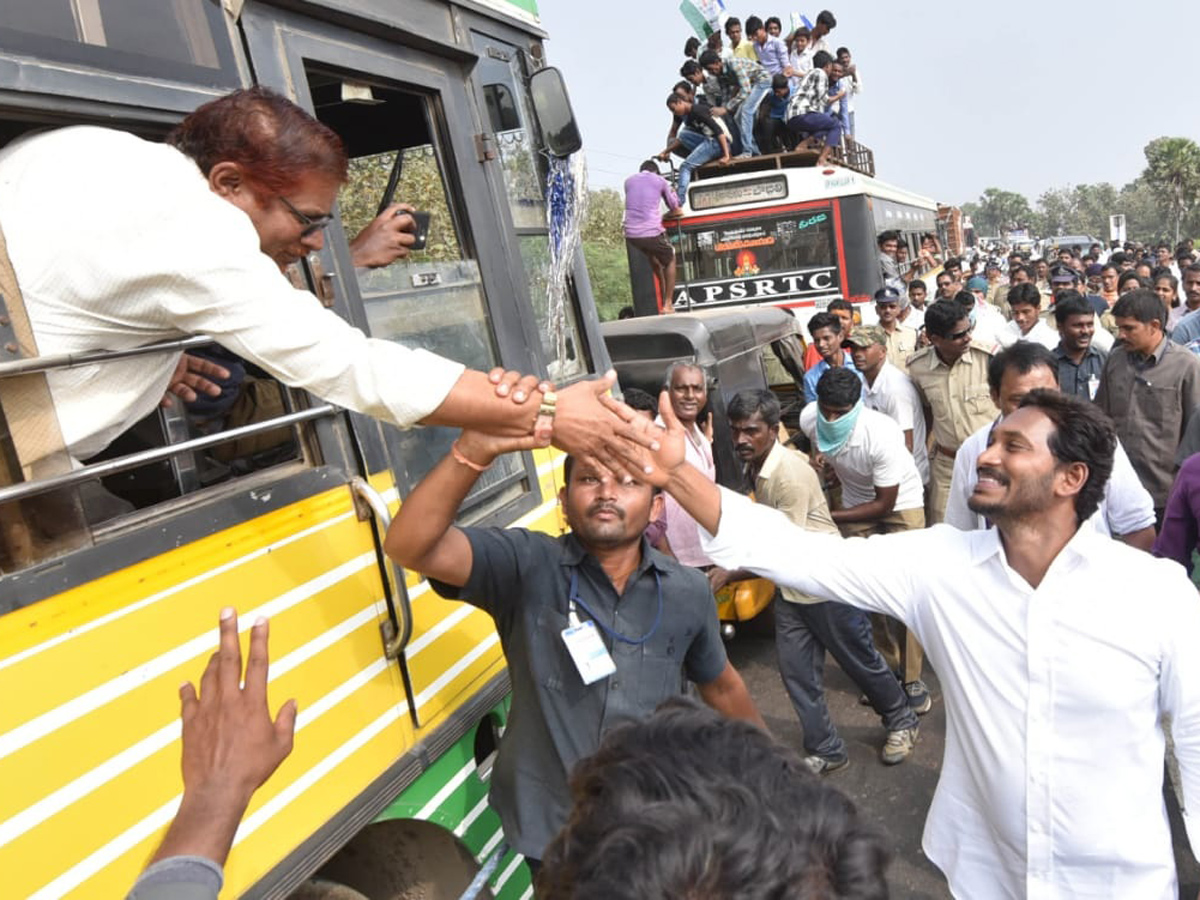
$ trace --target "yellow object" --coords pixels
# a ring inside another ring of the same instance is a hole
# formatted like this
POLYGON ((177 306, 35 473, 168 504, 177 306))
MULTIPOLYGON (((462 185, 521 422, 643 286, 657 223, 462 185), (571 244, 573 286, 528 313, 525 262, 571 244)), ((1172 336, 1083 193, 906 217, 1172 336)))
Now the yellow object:
POLYGON ((728 584, 716 593, 718 617, 721 622, 743 622, 754 618, 770 604, 775 594, 776 587, 774 583, 766 579, 754 578, 728 584))

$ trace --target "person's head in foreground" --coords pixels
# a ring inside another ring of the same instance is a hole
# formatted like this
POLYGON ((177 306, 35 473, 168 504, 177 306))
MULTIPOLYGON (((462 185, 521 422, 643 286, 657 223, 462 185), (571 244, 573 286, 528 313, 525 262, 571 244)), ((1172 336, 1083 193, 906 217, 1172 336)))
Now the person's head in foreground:
POLYGON ((668 700, 647 720, 625 724, 606 734, 597 752, 577 765, 570 780, 573 807, 566 825, 546 849, 536 891, 540 900, 660 900, 884 900, 889 895, 884 875, 888 854, 878 833, 860 818, 850 800, 809 773, 798 755, 751 724, 722 716, 687 699, 668 700))

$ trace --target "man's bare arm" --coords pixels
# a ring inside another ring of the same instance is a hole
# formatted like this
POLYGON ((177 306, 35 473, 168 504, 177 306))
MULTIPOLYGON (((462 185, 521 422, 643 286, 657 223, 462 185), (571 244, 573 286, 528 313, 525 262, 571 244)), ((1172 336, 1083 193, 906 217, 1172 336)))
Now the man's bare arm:
POLYGON ((744 719, 767 731, 767 727, 748 692, 743 680, 732 664, 727 661, 724 669, 716 679, 705 684, 697 685, 698 692, 705 703, 728 718, 744 719))
POLYGON ((1119 540, 1136 549, 1151 552, 1154 545, 1156 536, 1154 527, 1152 525, 1144 528, 1116 536, 1119 540))
POLYGON ((875 499, 846 509, 831 510, 831 515, 836 523, 846 523, 872 521, 889 515, 894 509, 899 490, 899 484, 885 487, 875 486, 875 499))

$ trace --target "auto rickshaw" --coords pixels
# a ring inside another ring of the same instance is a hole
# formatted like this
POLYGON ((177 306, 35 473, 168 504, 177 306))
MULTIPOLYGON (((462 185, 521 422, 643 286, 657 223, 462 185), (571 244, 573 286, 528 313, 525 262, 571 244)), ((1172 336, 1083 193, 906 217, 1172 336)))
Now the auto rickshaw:
MULTIPOLYGON (((794 427, 802 400, 803 361, 805 345, 799 323, 788 311, 771 305, 733 310, 716 310, 627 319, 602 324, 601 330, 622 388, 637 387, 657 397, 663 388, 665 375, 673 362, 687 361, 698 365, 705 374, 709 404, 701 413, 701 420, 711 412, 713 423, 713 453, 719 484, 744 493, 752 489, 735 454, 726 409, 728 402, 740 391, 769 388, 777 392, 784 407, 784 423, 794 427)), ((737 624, 752 619, 771 603, 776 585, 763 578, 731 583, 717 593, 718 613, 724 637, 732 638, 737 624)))

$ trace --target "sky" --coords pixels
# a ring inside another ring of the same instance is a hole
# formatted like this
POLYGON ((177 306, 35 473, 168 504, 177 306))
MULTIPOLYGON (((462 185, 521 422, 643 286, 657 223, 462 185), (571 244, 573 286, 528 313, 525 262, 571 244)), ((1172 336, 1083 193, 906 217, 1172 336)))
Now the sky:
MULTIPOLYGON (((923 3, 827 0, 838 21, 829 43, 849 47, 862 75, 863 91, 855 104, 858 139, 875 151, 877 178, 942 202, 961 206, 992 186, 1025 194, 1033 202, 1048 188, 1109 180, 1119 188, 1144 169, 1143 147, 1156 136, 1184 136, 1200 141, 1200 65, 1195 64, 1194 25, 1181 0, 1143 0, 1135 5, 1110 0, 974 3, 957 0, 927 0, 923 3)), ((676 0, 539 0, 548 63, 562 69, 585 144, 591 186, 618 188, 645 158, 663 149, 671 118, 664 101, 678 74, 689 29, 676 0)), ((786 24, 793 9, 813 20, 822 7, 790 7, 776 0, 760 5, 742 0, 726 0, 726 11, 738 17, 778 15, 786 24)))

